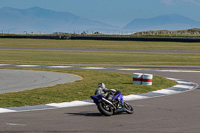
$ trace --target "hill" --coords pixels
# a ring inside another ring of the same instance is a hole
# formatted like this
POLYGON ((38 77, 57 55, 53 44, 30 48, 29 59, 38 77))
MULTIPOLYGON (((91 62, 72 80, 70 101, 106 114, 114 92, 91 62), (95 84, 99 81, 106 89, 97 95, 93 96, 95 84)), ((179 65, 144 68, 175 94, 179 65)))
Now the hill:
POLYGON ((98 21, 94 21, 89 19, 83 18, 68 12, 58 12, 41 8, 39 7, 34 7, 26 9, 19 9, 7 7, 5 7, 0 9, 0 30, 2 30, 5 32, 22 32, 26 31, 33 32, 38 32, 40 31, 50 33, 59 31, 60 32, 73 32, 75 31, 80 32, 89 30, 90 31, 112 30, 118 28, 111 25, 103 23, 98 21))
POLYGON ((146 19, 141 19, 137 18, 132 21, 125 26, 124 25, 123 30, 131 30, 136 32, 140 31, 155 30, 178 30, 187 29, 196 28, 200 28, 200 22, 196 21, 186 17, 176 14, 167 14, 169 15, 164 15, 152 18, 146 19))

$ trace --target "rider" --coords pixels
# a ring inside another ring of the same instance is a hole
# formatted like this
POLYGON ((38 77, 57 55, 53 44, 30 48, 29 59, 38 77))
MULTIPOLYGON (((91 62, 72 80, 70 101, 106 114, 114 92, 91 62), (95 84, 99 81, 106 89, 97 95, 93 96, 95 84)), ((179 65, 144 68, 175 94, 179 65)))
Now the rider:
POLYGON ((116 90, 114 89, 107 89, 105 84, 104 83, 100 83, 98 84, 98 88, 95 92, 95 95, 100 95, 101 94, 105 96, 108 96, 106 95, 110 92, 116 92, 116 90))
MULTIPOLYGON (((118 90, 112 89, 107 89, 105 84, 103 83, 99 83, 98 85, 98 89, 95 91, 95 95, 100 95, 100 94, 105 96, 107 98, 110 96, 108 95, 110 91, 111 92, 114 93, 115 96, 120 93, 122 93, 118 90)), ((124 106, 124 105, 123 101, 120 101, 121 105, 124 106)))

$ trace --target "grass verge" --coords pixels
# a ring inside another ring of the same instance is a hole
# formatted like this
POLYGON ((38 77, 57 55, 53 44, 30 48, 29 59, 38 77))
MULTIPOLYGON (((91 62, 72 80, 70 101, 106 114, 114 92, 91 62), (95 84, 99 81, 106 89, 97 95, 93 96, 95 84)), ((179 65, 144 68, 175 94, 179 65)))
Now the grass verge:
POLYGON ((124 95, 133 94, 144 93, 152 91, 170 87, 176 85, 177 83, 159 76, 154 75, 153 81, 153 85, 151 86, 137 85, 133 85, 132 82, 132 74, 130 73, 111 72, 105 71, 83 70, 61 69, 52 69, 30 68, 17 68, 15 69, 31 70, 48 71, 66 73, 76 74, 82 76, 84 80, 79 80, 74 82, 63 84, 61 84, 54 86, 29 90, 17 92, 2 94, 0 94, 0 107, 26 106, 27 105, 35 105, 51 103, 67 102, 68 101, 81 100, 90 99, 90 96, 94 94, 94 91, 96 90, 98 82, 104 82, 107 86, 107 88, 114 88, 120 90, 121 90, 124 95))
POLYGON ((0 38, 0 47, 36 47, 55 48, 74 48, 99 49, 136 49, 155 50, 187 50, 200 51, 200 43, 193 43, 173 42, 160 42, 140 41, 112 41, 92 40, 57 40, 37 39, 4 39, 0 38))
POLYGON ((200 66, 200 54, 180 54, 158 53, 139 53, 107 52, 98 52, 70 51, 41 51, 21 50, 0 50, 0 60, 1 64, 10 64, 43 65, 55 65, 76 64, 106 64, 127 65, 178 65, 183 66, 181 65, 196 66, 200 66))

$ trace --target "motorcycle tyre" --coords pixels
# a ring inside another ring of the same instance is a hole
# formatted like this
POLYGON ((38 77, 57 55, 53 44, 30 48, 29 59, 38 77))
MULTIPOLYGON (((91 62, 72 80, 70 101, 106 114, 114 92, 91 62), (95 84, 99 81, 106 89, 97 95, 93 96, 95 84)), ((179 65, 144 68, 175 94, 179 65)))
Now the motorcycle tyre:
POLYGON ((110 112, 106 110, 102 107, 102 103, 98 103, 97 105, 98 109, 102 114, 106 116, 110 116, 113 115, 113 109, 112 108, 108 108, 110 109, 110 112))
POLYGON ((129 104, 125 102, 124 104, 125 110, 126 108, 126 113, 131 114, 135 113, 134 112, 134 111, 133 107, 129 104))

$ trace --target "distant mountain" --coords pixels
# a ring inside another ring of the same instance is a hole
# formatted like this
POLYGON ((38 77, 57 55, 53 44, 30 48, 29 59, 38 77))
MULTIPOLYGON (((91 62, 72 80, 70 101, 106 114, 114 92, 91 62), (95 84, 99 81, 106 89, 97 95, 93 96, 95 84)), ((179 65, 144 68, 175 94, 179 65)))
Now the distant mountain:
POLYGON ((176 14, 168 14, 170 15, 165 15, 152 18, 146 19, 141 19, 137 18, 130 22, 130 23, 123 27, 123 30, 128 30, 137 32, 139 31, 156 30, 178 30, 187 29, 196 28, 200 28, 200 22, 196 21, 186 17, 176 14))
POLYGON ((75 32, 90 31, 95 31, 110 30, 117 29, 117 27, 97 21, 95 21, 80 17, 68 12, 58 12, 41 8, 39 7, 34 7, 26 9, 19 9, 7 7, 5 7, 0 9, 0 33, 2 29, 4 32, 22 32, 26 31, 31 32, 36 32, 38 33, 39 31, 51 33, 56 32, 72 32, 77 31, 75 32))

